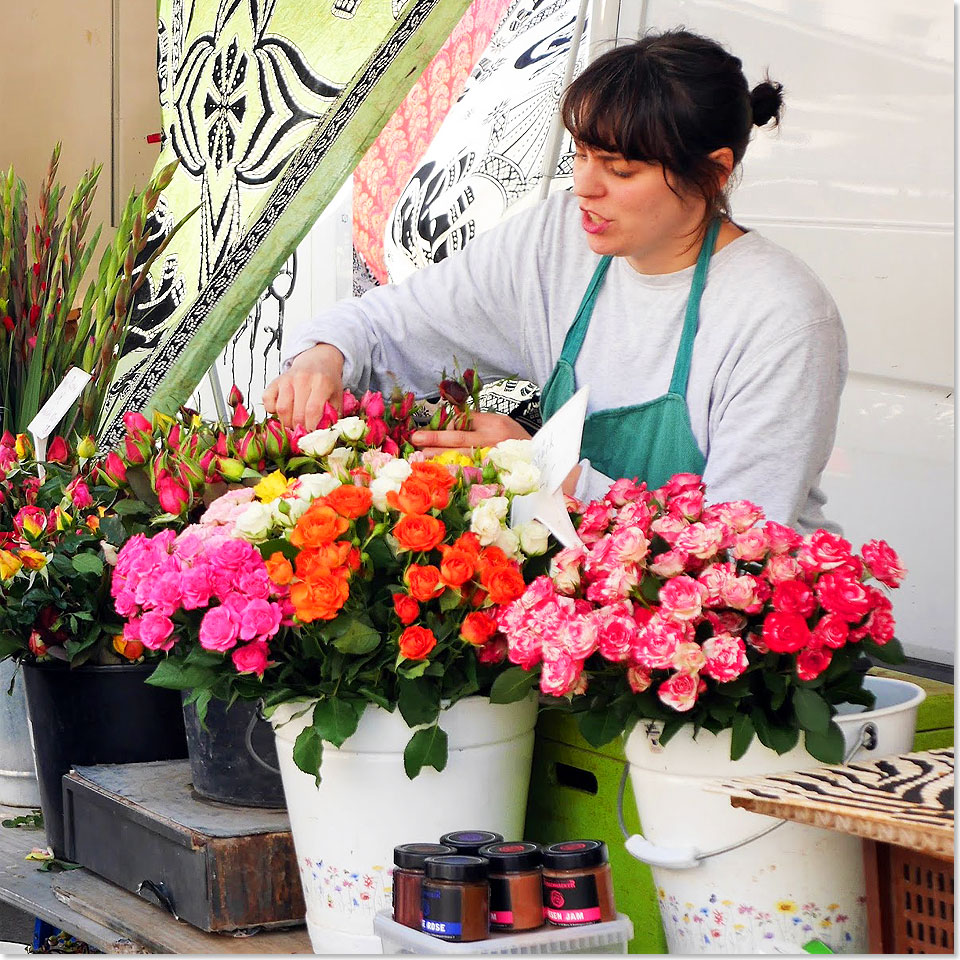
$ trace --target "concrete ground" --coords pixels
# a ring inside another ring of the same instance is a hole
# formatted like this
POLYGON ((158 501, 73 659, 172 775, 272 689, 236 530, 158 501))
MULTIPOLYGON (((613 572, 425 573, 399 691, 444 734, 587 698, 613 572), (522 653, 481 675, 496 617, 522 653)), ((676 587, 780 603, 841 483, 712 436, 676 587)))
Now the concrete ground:
POLYGON ((33 939, 34 917, 9 904, 0 902, 0 941, 29 944, 33 939))

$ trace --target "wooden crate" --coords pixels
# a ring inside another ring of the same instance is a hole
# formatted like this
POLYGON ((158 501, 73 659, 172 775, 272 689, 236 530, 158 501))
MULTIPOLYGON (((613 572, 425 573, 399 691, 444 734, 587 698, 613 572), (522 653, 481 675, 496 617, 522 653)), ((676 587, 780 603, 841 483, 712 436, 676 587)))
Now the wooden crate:
POLYGON ((68 858, 125 889, 166 907, 176 916, 207 932, 302 924, 305 910, 287 811, 234 806, 194 798, 191 787, 188 760, 147 763, 79 767, 63 778, 66 850, 68 858))

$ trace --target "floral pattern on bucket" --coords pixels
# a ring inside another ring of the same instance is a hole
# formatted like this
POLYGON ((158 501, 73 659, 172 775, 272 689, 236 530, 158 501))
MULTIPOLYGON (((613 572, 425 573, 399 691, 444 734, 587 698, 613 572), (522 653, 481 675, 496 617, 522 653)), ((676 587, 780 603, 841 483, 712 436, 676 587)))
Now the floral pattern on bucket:
POLYGON ((301 857, 300 874, 306 902, 346 916, 372 916, 390 904, 392 893, 392 869, 382 865, 372 865, 359 868, 338 866, 308 857, 301 857))
POLYGON ((866 942, 866 897, 860 896, 851 902, 821 904, 784 898, 760 905, 748 904, 712 894, 706 903, 695 903, 679 898, 660 885, 657 894, 670 952, 703 952, 702 947, 709 945, 710 952, 754 953, 754 945, 777 942, 801 946, 814 939, 820 940, 835 952, 849 952, 851 945, 866 942))

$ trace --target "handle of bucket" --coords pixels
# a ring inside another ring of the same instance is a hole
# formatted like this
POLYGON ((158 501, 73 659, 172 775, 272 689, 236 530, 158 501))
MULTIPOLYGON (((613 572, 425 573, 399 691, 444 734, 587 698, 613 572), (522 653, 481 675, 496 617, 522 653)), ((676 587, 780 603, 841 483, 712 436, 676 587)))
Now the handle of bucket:
POLYGON ((268 763, 257 754, 254 748, 252 740, 253 731, 258 721, 262 719, 261 712, 262 701, 259 701, 256 709, 252 714, 245 733, 245 744, 248 752, 255 762, 268 771, 275 774, 281 774, 280 769, 268 763))
MULTIPOLYGON (((623 801, 630 765, 626 762, 618 790, 617 805, 618 822, 625 841, 625 847, 631 855, 649 865, 674 869, 690 869, 698 866, 705 860, 742 847, 763 837, 789 821, 784 819, 778 820, 771 825, 735 843, 707 852, 700 852, 695 846, 669 847, 655 844, 639 833, 631 835, 626 828, 623 811, 623 801)), ((841 763, 847 765, 861 749, 875 750, 878 741, 876 724, 868 722, 860 727, 855 741, 841 763)))
POLYGON ((159 901, 159 905, 166 909, 178 922, 180 918, 176 912, 173 896, 169 889, 163 881, 154 881, 147 879, 143 879, 138 885, 136 892, 138 895, 143 896, 142 891, 145 889, 149 890, 159 901))

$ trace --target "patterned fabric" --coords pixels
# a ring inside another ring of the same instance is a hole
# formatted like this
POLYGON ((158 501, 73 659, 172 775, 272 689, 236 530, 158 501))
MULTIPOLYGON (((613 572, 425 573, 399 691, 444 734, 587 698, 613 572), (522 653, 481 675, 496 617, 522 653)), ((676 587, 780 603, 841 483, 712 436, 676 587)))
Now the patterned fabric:
POLYGON ((100 430, 106 444, 115 443, 121 432, 120 416, 126 409, 171 409, 184 402, 362 154, 362 149, 406 91, 409 77, 421 70, 461 17, 468 0, 393 0, 386 2, 335 0, 308 4, 277 0, 160 0, 158 30, 158 71, 164 140, 158 167, 177 157, 181 162, 152 226, 157 241, 194 207, 199 210, 174 240, 142 289, 139 327, 128 337, 100 430))
POLYGON ((353 178, 353 224, 355 249, 367 271, 373 275, 377 284, 387 283, 387 272, 383 257, 383 233, 390 211, 450 109, 460 96, 466 81, 488 43, 510 0, 473 0, 466 13, 358 165, 353 178))

